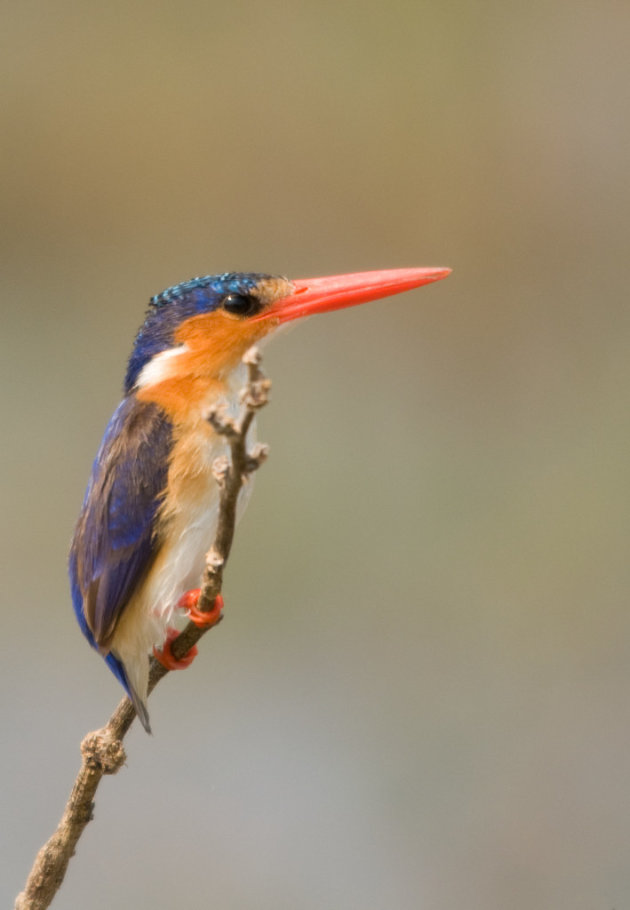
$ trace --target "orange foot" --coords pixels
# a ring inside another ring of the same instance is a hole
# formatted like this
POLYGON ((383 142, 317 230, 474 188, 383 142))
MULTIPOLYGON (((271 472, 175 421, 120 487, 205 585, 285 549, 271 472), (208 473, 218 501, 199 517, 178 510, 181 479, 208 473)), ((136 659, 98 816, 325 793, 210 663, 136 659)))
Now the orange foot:
POLYGON ((179 633, 177 629, 172 628, 168 628, 165 641, 161 649, 154 647, 153 652, 154 657, 168 670, 174 670, 187 669, 197 655, 198 650, 195 644, 182 658, 176 659, 172 653, 171 644, 178 637, 179 633))
POLYGON ((181 597, 178 603, 179 607, 187 610, 189 619, 199 628, 209 628, 221 620, 224 602, 222 595, 217 596, 211 609, 207 611, 201 611, 197 609, 201 590, 200 588, 190 590, 181 597))

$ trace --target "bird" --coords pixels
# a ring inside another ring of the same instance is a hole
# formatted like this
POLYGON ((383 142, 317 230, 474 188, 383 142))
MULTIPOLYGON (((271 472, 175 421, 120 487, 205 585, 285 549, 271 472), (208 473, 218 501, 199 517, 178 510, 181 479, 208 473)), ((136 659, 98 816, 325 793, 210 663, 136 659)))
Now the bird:
POLYGON ((170 623, 182 613, 202 623, 216 622, 223 604, 220 596, 208 615, 195 610, 198 587, 217 523, 219 491, 213 471, 213 461, 227 450, 225 441, 207 420, 210 409, 220 404, 236 407, 242 356, 251 346, 293 320, 378 299, 446 278, 450 268, 408 268, 363 272, 291 281, 275 274, 231 272, 192 278, 152 297, 128 359, 122 399, 108 423, 92 469, 70 548, 69 571, 73 606, 81 631, 123 686, 146 732, 151 732, 147 701, 150 657, 171 634, 170 623))

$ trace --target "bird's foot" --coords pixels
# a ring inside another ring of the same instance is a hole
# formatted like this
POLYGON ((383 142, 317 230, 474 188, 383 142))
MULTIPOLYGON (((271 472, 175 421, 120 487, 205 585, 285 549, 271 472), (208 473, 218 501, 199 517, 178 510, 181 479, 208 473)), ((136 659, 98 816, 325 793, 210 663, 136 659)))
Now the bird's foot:
MULTIPOLYGON (((215 625, 221 620, 224 603, 222 595, 217 596, 211 609, 207 611, 199 611, 198 605, 201 589, 191 589, 183 595, 178 602, 178 607, 187 611, 187 616, 193 624, 200 628, 209 628, 215 625)), ((172 653, 171 644, 179 635, 178 629, 168 628, 165 641, 161 649, 153 647, 153 653, 156 659, 168 670, 176 670, 188 668, 199 652, 195 644, 184 656, 178 659, 172 653)))
POLYGON ((222 595, 218 594, 210 610, 206 611, 199 611, 198 606, 201 590, 200 588, 187 591, 180 599, 178 603, 179 607, 186 610, 188 618, 199 628, 208 628, 219 622, 222 618, 222 613, 224 605, 224 601, 222 595))
POLYGON ((167 630, 166 638, 161 650, 154 646, 153 651, 154 656, 167 670, 179 670, 188 668, 199 652, 195 644, 181 659, 176 659, 172 652, 171 644, 177 638, 179 634, 178 630, 170 627, 167 630))

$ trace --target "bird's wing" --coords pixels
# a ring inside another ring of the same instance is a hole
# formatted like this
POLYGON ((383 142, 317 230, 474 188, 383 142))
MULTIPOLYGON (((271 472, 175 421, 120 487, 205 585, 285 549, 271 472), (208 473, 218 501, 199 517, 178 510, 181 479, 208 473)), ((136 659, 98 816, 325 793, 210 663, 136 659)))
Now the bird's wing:
POLYGON ((75 610, 84 634, 98 646, 106 646, 120 616, 135 589, 148 570, 159 547, 155 532, 155 519, 165 491, 172 432, 171 423, 157 404, 139 402, 134 394, 123 400, 111 418, 93 468, 70 553, 70 570, 75 610))

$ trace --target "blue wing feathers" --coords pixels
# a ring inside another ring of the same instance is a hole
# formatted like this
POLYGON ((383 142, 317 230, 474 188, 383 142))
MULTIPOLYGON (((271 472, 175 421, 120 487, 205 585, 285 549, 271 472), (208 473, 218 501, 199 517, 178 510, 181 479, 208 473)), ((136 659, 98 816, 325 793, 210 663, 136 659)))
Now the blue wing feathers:
MULTIPOLYGON (((133 394, 123 400, 111 418, 94 464, 71 549, 70 568, 74 608, 82 630, 90 642, 97 647, 106 648, 117 622, 129 599, 149 568, 159 546, 155 533, 155 519, 165 491, 173 426, 157 404, 140 402, 133 394)), ((110 667, 124 685, 122 667, 110 667)))

